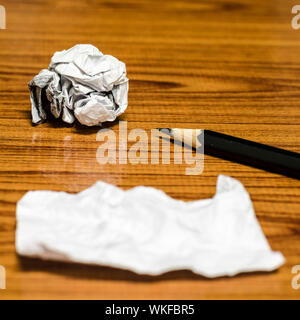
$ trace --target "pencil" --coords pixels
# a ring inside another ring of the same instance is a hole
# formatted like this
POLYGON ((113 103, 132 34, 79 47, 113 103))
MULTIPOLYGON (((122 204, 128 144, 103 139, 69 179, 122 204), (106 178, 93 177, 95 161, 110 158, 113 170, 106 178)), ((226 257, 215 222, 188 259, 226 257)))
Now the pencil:
MULTIPOLYGON (((188 140, 191 147, 198 148, 200 141, 204 141, 204 153, 213 156, 253 167, 280 174, 296 179, 300 179, 300 154, 298 153, 247 140, 209 130, 202 130, 195 140, 192 133, 188 140), (204 135, 204 139, 200 135, 204 135)), ((158 128, 158 130, 170 136, 174 140, 181 140, 185 129, 173 128, 158 128)))

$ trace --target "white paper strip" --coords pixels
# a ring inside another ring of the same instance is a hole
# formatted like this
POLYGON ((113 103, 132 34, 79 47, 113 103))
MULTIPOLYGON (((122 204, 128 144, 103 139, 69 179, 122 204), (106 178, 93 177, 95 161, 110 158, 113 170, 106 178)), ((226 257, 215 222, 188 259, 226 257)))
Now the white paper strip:
POLYGON ((40 258, 102 265, 131 270, 140 274, 158 275, 172 270, 187 269, 207 277, 232 276, 241 272, 274 270, 285 262, 282 254, 271 250, 257 220, 248 194, 240 182, 229 177, 220 175, 218 179, 216 195, 210 199, 187 202, 172 199, 163 192, 153 188, 140 186, 126 191, 102 181, 77 194, 69 194, 64 192, 38 191, 29 191, 17 204, 17 220, 16 243, 17 252, 21 255, 40 258))

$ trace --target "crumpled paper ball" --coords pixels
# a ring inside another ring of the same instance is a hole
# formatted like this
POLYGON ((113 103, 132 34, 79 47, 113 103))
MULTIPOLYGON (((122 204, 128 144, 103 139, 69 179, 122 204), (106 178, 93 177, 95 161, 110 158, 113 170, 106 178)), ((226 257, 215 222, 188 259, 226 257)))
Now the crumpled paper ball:
POLYGON ((37 124, 44 122, 47 117, 47 109, 49 109, 55 118, 61 118, 63 121, 72 124, 76 119, 82 124, 88 126, 100 125, 106 121, 113 121, 126 110, 128 103, 128 79, 126 76, 126 65, 111 55, 103 55, 95 46, 79 44, 68 50, 64 50, 60 52, 56 52, 52 58, 48 69, 44 69, 28 83, 30 93, 32 108, 32 123, 37 124))

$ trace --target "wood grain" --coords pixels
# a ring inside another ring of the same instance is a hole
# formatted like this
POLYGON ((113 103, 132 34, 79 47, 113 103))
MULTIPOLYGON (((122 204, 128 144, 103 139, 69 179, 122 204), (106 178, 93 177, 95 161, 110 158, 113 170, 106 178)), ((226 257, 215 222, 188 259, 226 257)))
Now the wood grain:
MULTIPOLYGON (((41 68, 46 68, 53 53, 80 43, 91 43, 105 53, 114 55, 126 63, 130 82, 129 107, 121 119, 128 121, 128 130, 135 128, 177 127, 210 129, 300 152, 300 41, 300 32, 291 28, 291 9, 296 1, 278 0, 212 0, 200 1, 184 0, 166 1, 114 0, 101 1, 71 0, 1 0, 7 11, 7 29, 0 31, 0 262, 7 269, 7 290, 0 290, 0 299, 63 299, 67 298, 114 299, 196 299, 243 298, 300 299, 300 291, 292 289, 292 266, 300 263, 300 181, 294 180, 211 157, 205 156, 205 170, 201 176, 185 176, 185 165, 99 165, 96 160, 96 151, 100 144, 96 139, 98 128, 86 128, 79 125, 67 126, 53 120, 35 127, 31 126, 29 97, 27 83, 41 68), (191 200, 210 197, 215 193, 216 177, 221 173, 237 178, 245 185, 251 196, 259 220, 272 248, 281 251, 286 258, 286 264, 276 272, 241 275, 236 277, 208 280, 185 271, 170 273, 156 278, 137 276, 127 271, 18 258, 15 252, 15 204, 26 191, 44 189, 78 192, 100 179, 126 189, 141 184, 160 188, 176 199, 191 200)), ((114 122, 111 127, 118 132, 118 123, 114 122)))

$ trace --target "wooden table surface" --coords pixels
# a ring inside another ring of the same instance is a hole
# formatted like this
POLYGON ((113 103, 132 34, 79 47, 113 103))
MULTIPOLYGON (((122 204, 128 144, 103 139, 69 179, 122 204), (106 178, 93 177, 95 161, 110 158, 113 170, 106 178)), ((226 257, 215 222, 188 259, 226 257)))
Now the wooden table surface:
MULTIPOLYGON (((300 152, 300 31, 291 27, 291 9, 296 1, 278 0, 209 0, 203 1, 183 0, 147 1, 133 0, 76 0, 1 0, 7 15, 7 30, 0 30, 0 262, 7 270, 7 290, 0 290, 0 299, 88 298, 93 299, 154 299, 285 298, 300 299, 300 290, 293 289, 291 268, 300 263, 300 181, 206 156, 204 174, 196 176, 185 175, 186 165, 127 164, 101 165, 97 162, 96 153, 101 143, 95 139, 99 128, 89 128, 76 124, 69 126, 53 120, 35 127, 31 125, 30 104, 27 82, 43 68, 47 68, 53 52, 69 48, 78 43, 91 43, 105 53, 115 56, 126 63, 130 81, 129 106, 120 119, 128 121, 128 129, 141 128, 148 130, 158 127, 206 128, 300 152), (141 184, 161 189, 176 199, 191 200, 214 196, 217 176, 222 173, 239 179, 250 193, 258 219, 273 250, 281 250, 287 261, 277 272, 246 274, 234 277, 209 280, 186 271, 173 272, 159 277, 138 276, 130 272, 109 268, 50 262, 17 257, 15 250, 16 202, 29 190, 49 189, 79 192, 100 179, 127 189, 141 184)), ((111 128, 118 132, 119 125, 116 121, 111 128)))

